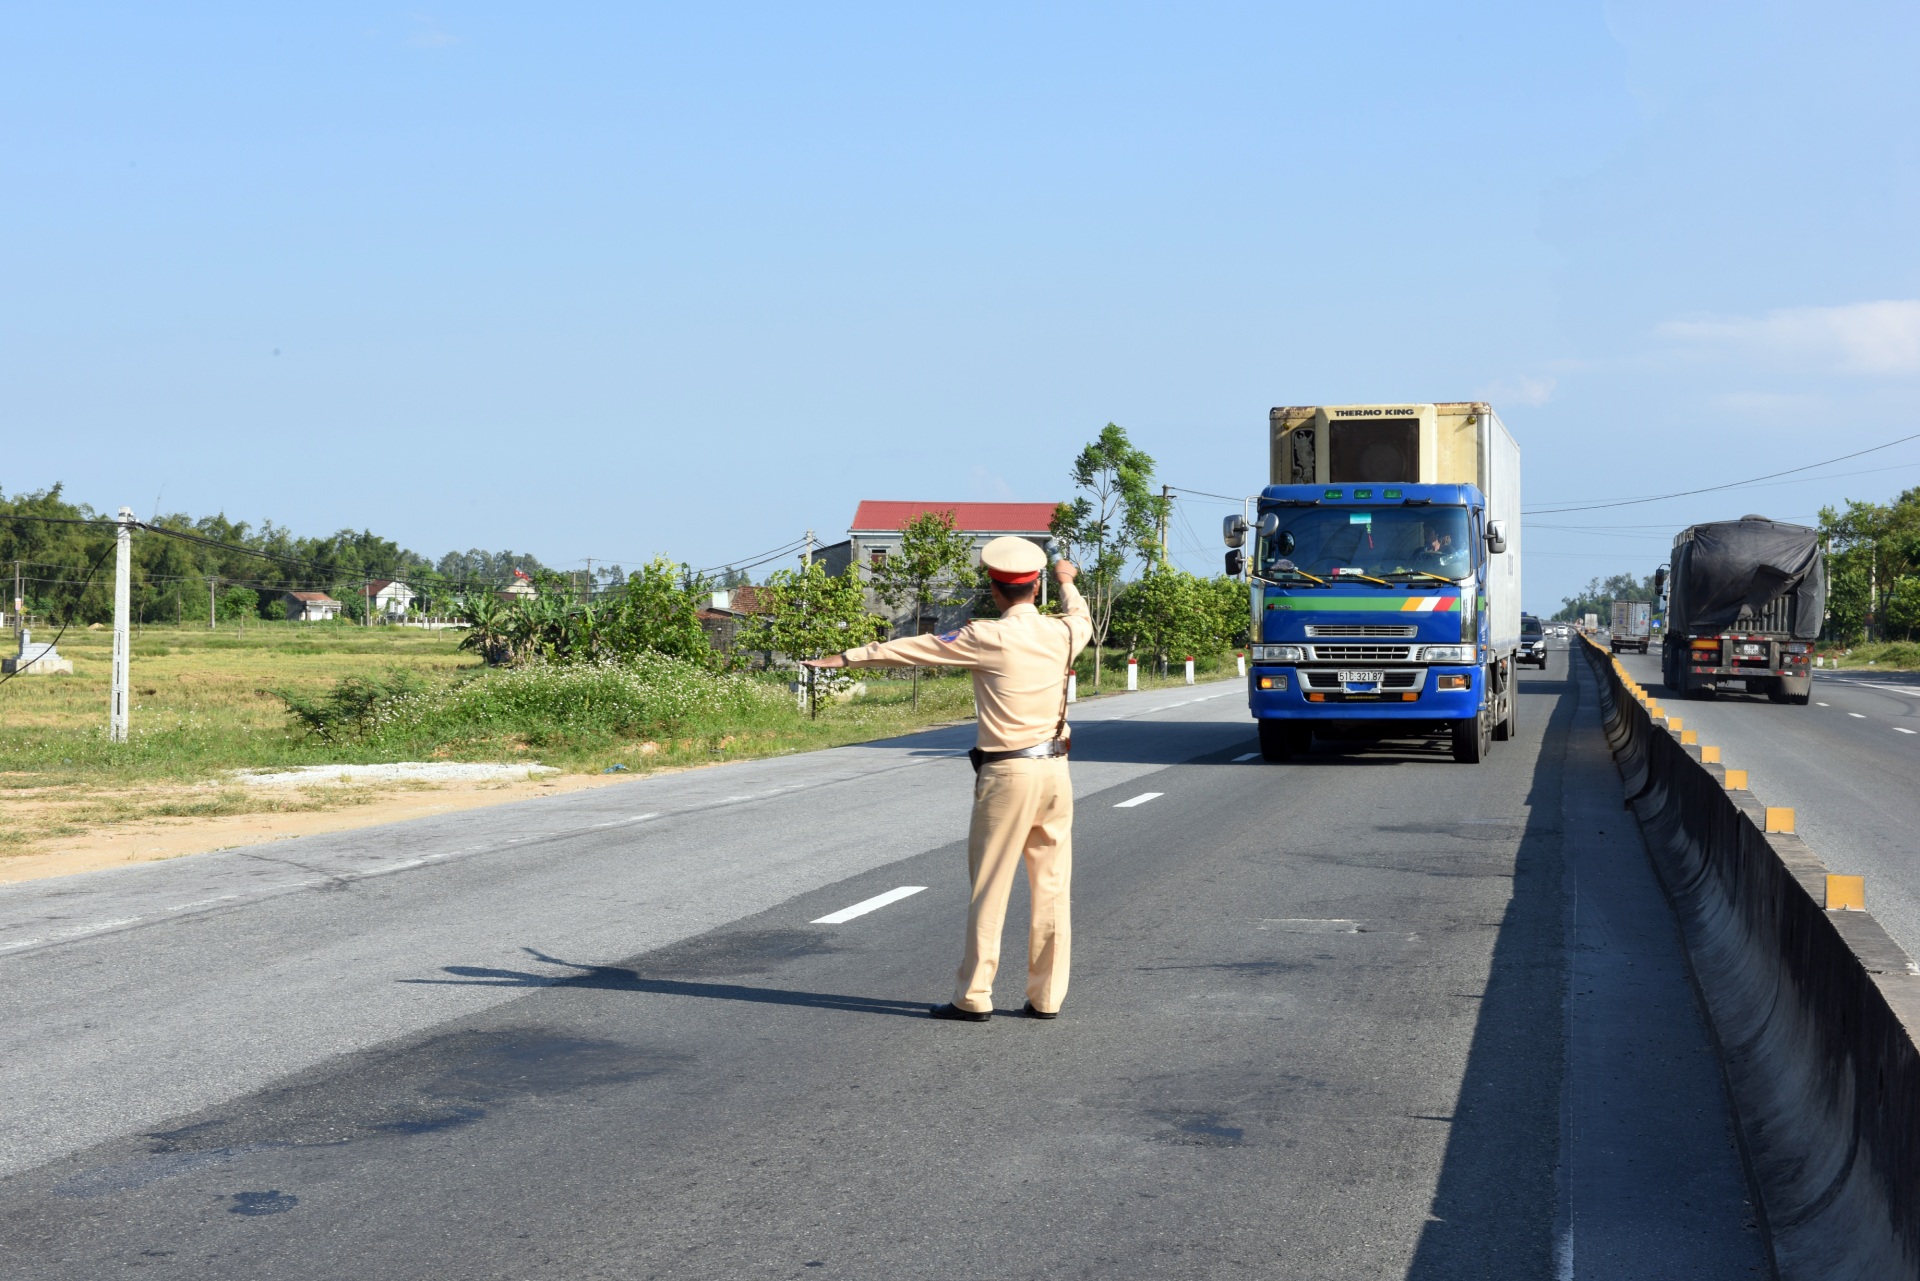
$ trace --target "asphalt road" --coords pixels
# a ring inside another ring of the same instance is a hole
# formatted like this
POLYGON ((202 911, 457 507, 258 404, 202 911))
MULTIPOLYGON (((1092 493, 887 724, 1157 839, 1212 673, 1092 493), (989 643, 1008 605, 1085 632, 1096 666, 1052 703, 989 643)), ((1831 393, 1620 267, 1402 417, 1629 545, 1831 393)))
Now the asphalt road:
POLYGON ((1687 701, 1666 692, 1660 673, 1661 649, 1656 643, 1648 656, 1620 655, 1628 670, 1706 743, 1721 746, 1725 764, 1749 770, 1750 790, 1767 804, 1794 807, 1798 832, 1835 872, 1866 876, 1869 909, 1911 955, 1920 956, 1920 790, 1920 674, 1816 671, 1810 706, 1774 705, 1761 696, 1728 691, 1708 700, 1687 701))
POLYGON ((1286 767, 1258 763, 1238 685, 1102 700, 1076 715, 1075 975, 1061 1020, 1020 1019, 1024 888, 1010 919, 999 1016, 986 1026, 933 1023, 923 1009, 950 994, 964 904, 965 730, 662 778, 497 809, 0 890, 0 1232, 9 1276, 92 1278, 125 1269, 194 1278, 1087 1277, 1748 1277, 1765 1275, 1715 1065, 1672 933, 1581 688, 1557 651, 1547 672, 1523 681, 1523 735, 1479 768, 1454 765, 1437 741, 1362 752, 1330 746, 1286 767))

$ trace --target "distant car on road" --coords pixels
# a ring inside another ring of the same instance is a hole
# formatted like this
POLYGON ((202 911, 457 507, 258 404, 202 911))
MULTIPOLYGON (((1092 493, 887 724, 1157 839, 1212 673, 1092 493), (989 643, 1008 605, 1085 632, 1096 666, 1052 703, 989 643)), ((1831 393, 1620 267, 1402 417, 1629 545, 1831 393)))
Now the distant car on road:
POLYGON ((1530 664, 1543 669, 1547 663, 1547 649, 1545 627, 1537 617, 1523 615, 1521 621, 1521 631, 1519 647, 1516 656, 1516 663, 1522 665, 1530 664))

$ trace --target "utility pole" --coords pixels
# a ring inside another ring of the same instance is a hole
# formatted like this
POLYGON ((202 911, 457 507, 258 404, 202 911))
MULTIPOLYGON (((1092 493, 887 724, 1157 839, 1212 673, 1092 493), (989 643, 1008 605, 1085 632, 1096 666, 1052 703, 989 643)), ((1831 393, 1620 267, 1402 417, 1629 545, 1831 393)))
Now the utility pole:
POLYGON ((805 536, 805 550, 802 563, 809 569, 812 563, 815 537, 813 529, 807 529, 805 536))
POLYGON ((111 742, 126 742, 128 737, 128 701, 130 648, 129 625, 130 603, 130 558, 133 511, 124 506, 119 509, 116 539, 114 600, 114 624, 109 736, 111 742))
POLYGON ((1162 568, 1167 563, 1167 532, 1170 510, 1170 486, 1163 483, 1162 494, 1163 503, 1159 515, 1159 543, 1162 568))
POLYGON ((217 576, 208 576, 209 592, 209 631, 217 629, 217 607, 216 592, 217 576))
POLYGON ((24 607, 22 561, 17 558, 14 563, 13 621, 16 632, 24 628, 23 611, 24 607))
POLYGON ((586 568, 586 575, 584 604, 591 606, 594 587, 593 566, 593 558, 588 556, 585 560, 586 568))

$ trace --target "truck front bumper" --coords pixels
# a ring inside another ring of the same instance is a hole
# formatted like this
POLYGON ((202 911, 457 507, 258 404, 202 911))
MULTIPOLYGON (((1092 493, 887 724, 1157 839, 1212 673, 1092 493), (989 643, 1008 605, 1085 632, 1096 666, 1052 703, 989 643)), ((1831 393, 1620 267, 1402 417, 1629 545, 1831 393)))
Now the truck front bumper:
POLYGON ((1484 695, 1482 670, 1471 666, 1429 666, 1420 689, 1409 694, 1395 691, 1364 693, 1304 688, 1298 669, 1263 665, 1249 669, 1249 707, 1255 718, 1319 721, 1433 721, 1467 719, 1479 714, 1484 695), (1462 689, 1439 689, 1443 677, 1464 678, 1462 689), (1261 688, 1263 679, 1271 682, 1271 688, 1261 688))

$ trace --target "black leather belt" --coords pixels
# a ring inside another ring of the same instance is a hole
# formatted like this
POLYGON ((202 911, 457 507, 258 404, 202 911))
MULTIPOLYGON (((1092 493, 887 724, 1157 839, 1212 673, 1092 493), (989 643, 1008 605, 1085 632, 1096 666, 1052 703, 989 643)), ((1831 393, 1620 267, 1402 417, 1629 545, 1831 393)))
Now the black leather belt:
POLYGON ((1041 759, 1067 756, 1070 751, 1070 739, 1055 739, 1024 749, 1005 751, 986 752, 977 747, 969 750, 969 758, 976 773, 986 764, 1005 760, 1026 758, 1041 759))

